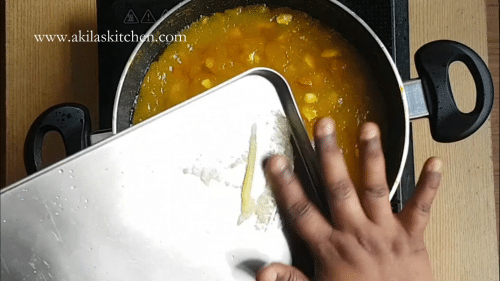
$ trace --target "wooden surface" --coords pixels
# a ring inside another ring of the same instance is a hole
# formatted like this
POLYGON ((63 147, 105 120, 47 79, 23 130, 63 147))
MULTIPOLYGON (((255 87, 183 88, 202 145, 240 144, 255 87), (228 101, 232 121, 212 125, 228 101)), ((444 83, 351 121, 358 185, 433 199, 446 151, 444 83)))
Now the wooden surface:
MULTIPOLYGON (((6 136, 6 102, 5 92, 6 82, 6 69, 5 60, 6 56, 5 49, 5 34, 6 28, 0 28, 0 187, 2 187, 7 183, 5 182, 6 176, 6 171, 5 167, 6 159, 6 140, 1 136, 6 136)), ((0 23, 5 23, 5 0, 0 0, 0 23)))
MULTIPOLYGON (((500 211, 499 196, 500 177, 499 152, 499 110, 500 92, 499 51, 499 0, 487 0, 487 19, 488 41, 488 47, 489 65, 494 81, 496 91, 495 100, 495 104, 491 119, 492 129, 492 139, 493 155, 494 171, 496 216, 497 220, 497 229, 500 229, 500 218, 499 209, 500 211)), ((500 241, 500 232, 497 235, 497 241, 500 241)))
MULTIPOLYGON (((414 122, 414 143, 416 171, 420 170, 426 158, 433 156, 437 156, 444 160, 444 177, 432 213, 431 221, 426 233, 426 241, 435 270, 436 280, 499 280, 499 266, 495 214, 494 187, 490 123, 486 124, 473 136, 460 142, 451 144, 442 144, 434 142, 429 136, 428 122, 424 120, 414 122)), ((429 0, 427 1, 410 1, 411 54, 415 52, 423 43, 438 39, 451 39, 464 43, 480 54, 488 62, 487 47, 486 6, 484 1, 466 0, 468 1, 429 0)), ((475 101, 473 97, 474 89, 472 79, 463 66, 452 68, 452 86, 455 91, 455 97, 460 108, 466 111, 472 110, 475 101)), ((412 67, 412 75, 416 75, 415 67, 412 67)))
POLYGON ((23 145, 26 134, 34 119, 50 106, 65 102, 76 102, 86 105, 91 112, 93 124, 98 124, 98 88, 97 43, 36 42, 34 34, 72 34, 88 30, 97 30, 95 0, 84 0, 56 1, 52 0, 38 1, 10 1, 6 0, 6 66, 7 70, 6 101, 6 145, 7 151, 6 160, 6 185, 12 183, 26 176, 23 159, 23 145))
MULTIPOLYGON (((97 125, 97 46, 92 43, 35 43, 34 34, 71 34, 80 30, 96 29, 95 0, 71 0, 17 1, 11 0, 6 3, 6 120, 6 157, 3 163, 6 177, 5 183, 9 184, 25 177, 22 156, 24 138, 29 126, 39 114, 52 105, 64 102, 79 102, 89 107, 94 118, 93 123, 97 125)), ((444 178, 436 201, 426 239, 437 280, 499 280, 499 262, 495 220, 494 177, 492 158, 491 126, 490 121, 478 132, 466 140, 452 144, 441 144, 434 142, 430 136, 427 120, 414 121, 416 174, 420 170, 425 159, 432 156, 437 156, 444 160, 444 178)), ((468 45, 488 61, 486 6, 485 0, 410 0, 411 50, 412 56, 419 47, 430 41, 440 39, 452 39, 468 45)), ((472 79, 463 66, 459 64, 452 67, 452 81, 459 107, 464 110, 471 110, 474 104, 472 79)), ((498 77, 498 47, 496 53, 497 60, 496 77, 498 77)), ((498 26, 495 37, 498 43, 498 26)), ((411 73, 416 77, 414 66, 411 73)), ((489 0, 494 5, 499 3, 489 0)))

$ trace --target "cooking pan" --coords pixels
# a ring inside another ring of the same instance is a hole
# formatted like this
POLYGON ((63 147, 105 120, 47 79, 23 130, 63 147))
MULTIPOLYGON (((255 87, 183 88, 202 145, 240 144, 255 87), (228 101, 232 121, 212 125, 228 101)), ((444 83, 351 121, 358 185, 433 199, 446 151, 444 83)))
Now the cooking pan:
MULTIPOLYGON (((204 16, 209 16, 215 13, 242 6, 257 4, 265 4, 269 7, 285 7, 303 11, 339 32, 366 60, 370 68, 385 104, 388 127, 383 139, 388 183, 391 187, 391 199, 399 183, 408 152, 409 140, 409 121, 419 118, 428 118, 432 137, 439 142, 454 142, 464 139, 478 130, 487 119, 492 109, 494 97, 493 82, 487 66, 477 53, 460 43, 451 41, 435 41, 423 46, 416 52, 415 62, 420 79, 403 82, 394 63, 385 47, 372 30, 355 14, 338 1, 318 0, 303 1, 297 0, 286 1, 278 0, 230 0, 226 1, 210 0, 186 0, 176 6, 155 23, 146 35, 152 35, 156 38, 162 34, 176 34, 186 26, 204 16), (454 100, 449 79, 449 66, 456 61, 463 62, 469 70, 474 80, 476 88, 476 105, 472 112, 464 113, 459 110, 454 100)), ((58 131, 62 136, 68 156, 89 146, 100 137, 96 134, 91 134, 89 112, 85 107, 74 104, 63 104, 49 109, 36 120, 28 132, 25 145, 25 164, 28 174, 34 173, 42 167, 41 152, 44 134, 50 131, 58 131)), ((152 41, 139 43, 126 65, 117 88, 113 113, 111 134, 117 134, 132 126, 133 113, 142 82, 152 62, 157 60, 169 43, 152 41)))

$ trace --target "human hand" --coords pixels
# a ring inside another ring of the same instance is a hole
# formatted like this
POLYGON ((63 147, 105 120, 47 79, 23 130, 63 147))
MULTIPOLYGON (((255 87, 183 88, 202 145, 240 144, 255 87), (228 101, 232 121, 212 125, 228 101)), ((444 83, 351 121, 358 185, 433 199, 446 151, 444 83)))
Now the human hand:
MULTIPOLYGON (((334 121, 328 117, 317 122, 315 133, 315 142, 319 160, 322 165, 329 209, 333 219, 329 222, 306 196, 299 181, 284 157, 275 156, 267 162, 266 171, 273 185, 278 205, 284 215, 284 219, 289 221, 293 228, 307 244, 314 258, 315 268, 314 280, 363 280, 367 281, 408 280, 433 280, 431 265, 424 242, 424 232, 429 220, 430 208, 440 182, 441 161, 435 158, 428 159, 424 166, 414 194, 399 214, 392 213, 389 197, 389 188, 386 180, 385 161, 382 149, 379 128, 373 123, 365 123, 361 129, 359 138, 361 167, 362 173, 361 186, 356 190, 350 178, 342 154, 337 145, 334 121)), ((281 264, 273 264, 262 269, 257 276, 257 281, 304 281, 309 279, 296 268, 281 264)))

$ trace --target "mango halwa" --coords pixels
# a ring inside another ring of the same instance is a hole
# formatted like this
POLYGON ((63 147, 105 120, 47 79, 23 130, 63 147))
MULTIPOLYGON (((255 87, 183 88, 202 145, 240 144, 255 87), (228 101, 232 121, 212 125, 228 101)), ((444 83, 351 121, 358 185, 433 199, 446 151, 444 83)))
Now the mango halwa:
POLYGON ((263 5, 259 5, 229 10, 199 19, 180 33, 186 36, 186 42, 175 42, 169 45, 157 61, 152 64, 143 82, 132 122, 136 124, 203 92, 254 67, 269 67, 281 73, 290 85, 310 137, 313 137, 313 125, 320 117, 331 116, 335 120, 339 144, 343 152, 352 177, 357 181, 359 177, 357 139, 357 132, 360 125, 369 120, 382 124, 383 105, 379 99, 374 98, 378 93, 364 61, 342 36, 305 13, 287 8, 271 9, 263 5))

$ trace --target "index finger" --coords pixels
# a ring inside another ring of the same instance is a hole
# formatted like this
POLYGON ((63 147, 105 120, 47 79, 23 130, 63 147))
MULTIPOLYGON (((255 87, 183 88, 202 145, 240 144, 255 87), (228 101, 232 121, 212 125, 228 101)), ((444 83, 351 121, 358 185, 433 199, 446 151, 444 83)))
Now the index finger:
POLYGON ((310 246, 314 247, 322 243, 326 238, 330 236, 333 230, 331 225, 312 202, 307 198, 297 177, 293 172, 287 162, 286 158, 279 156, 274 156, 267 162, 266 169, 274 188, 276 200, 279 207, 287 218, 290 219, 292 225, 298 233, 310 246))
POLYGON ((316 123, 315 134, 316 146, 323 171, 323 179, 326 186, 326 194, 329 201, 330 209, 335 228, 342 230, 353 230, 358 228, 368 220, 359 200, 356 190, 351 180, 343 155, 337 142, 335 126, 333 119, 329 118, 323 118, 316 123))

